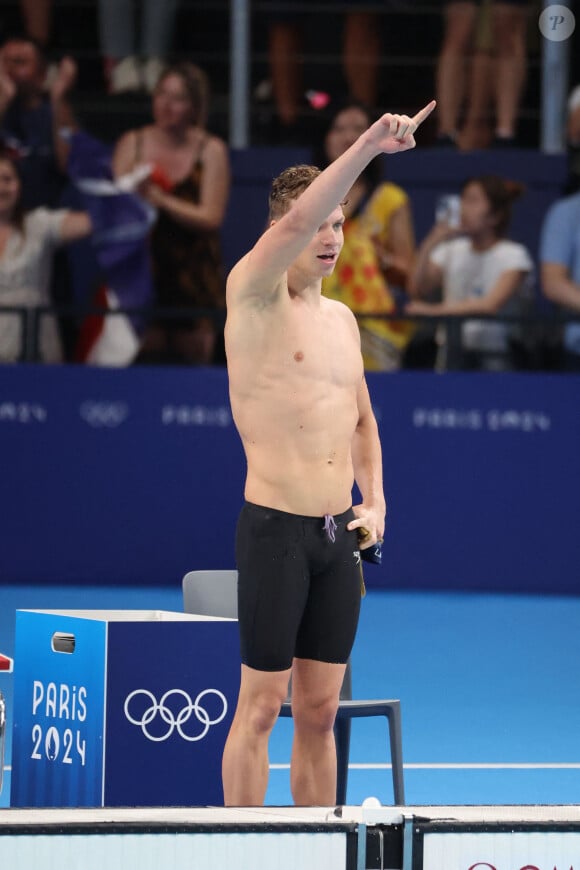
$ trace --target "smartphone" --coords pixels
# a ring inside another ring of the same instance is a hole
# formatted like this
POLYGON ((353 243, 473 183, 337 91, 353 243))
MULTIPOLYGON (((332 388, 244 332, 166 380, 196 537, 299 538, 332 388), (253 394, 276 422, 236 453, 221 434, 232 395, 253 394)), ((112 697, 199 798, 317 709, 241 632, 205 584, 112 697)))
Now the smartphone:
POLYGON ((456 194, 446 194, 439 197, 436 205, 435 218, 437 222, 443 222, 452 227, 458 227, 460 224, 460 196, 456 194))

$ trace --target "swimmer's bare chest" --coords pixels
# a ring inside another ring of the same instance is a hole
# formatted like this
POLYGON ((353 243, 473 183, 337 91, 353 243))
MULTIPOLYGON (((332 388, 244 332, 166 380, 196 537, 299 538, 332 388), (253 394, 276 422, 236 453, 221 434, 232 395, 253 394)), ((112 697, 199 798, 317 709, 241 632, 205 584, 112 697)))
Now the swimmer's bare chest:
POLYGON ((254 340, 245 340, 243 349, 236 352, 234 340, 228 356, 232 405, 237 425, 245 441, 254 444, 292 439, 299 433, 325 436, 325 441, 350 442, 357 417, 357 392, 363 376, 362 363, 356 327, 331 306, 312 311, 303 305, 283 308, 273 316, 267 316, 263 324, 254 325, 254 340))
POLYGON ((294 303, 280 307, 278 316, 274 317, 269 325, 267 339, 264 346, 265 360, 281 381, 297 382, 305 388, 309 382, 313 385, 324 384, 327 389, 352 387, 359 381, 362 373, 357 337, 351 325, 331 307, 327 307, 323 299, 320 309, 312 311, 307 306, 294 303))
POLYGON ((352 439, 358 420, 357 392, 363 376, 362 363, 356 328, 343 313, 324 306, 314 312, 305 306, 288 307, 276 313, 271 312, 248 329, 254 340, 248 340, 249 331, 243 332, 244 347, 236 346, 236 335, 230 336, 228 360, 232 409, 244 446, 248 462, 246 497, 259 503, 286 510, 315 515, 340 511, 349 505, 352 474, 350 454, 352 439))

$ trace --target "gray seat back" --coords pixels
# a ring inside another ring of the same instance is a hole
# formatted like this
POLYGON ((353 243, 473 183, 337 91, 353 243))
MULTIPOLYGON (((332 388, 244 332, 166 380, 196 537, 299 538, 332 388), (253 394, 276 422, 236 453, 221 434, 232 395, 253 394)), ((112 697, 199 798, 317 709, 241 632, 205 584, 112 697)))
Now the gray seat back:
POLYGON ((226 618, 237 618, 237 572, 234 568, 230 570, 196 570, 188 572, 182 580, 184 612, 226 618))

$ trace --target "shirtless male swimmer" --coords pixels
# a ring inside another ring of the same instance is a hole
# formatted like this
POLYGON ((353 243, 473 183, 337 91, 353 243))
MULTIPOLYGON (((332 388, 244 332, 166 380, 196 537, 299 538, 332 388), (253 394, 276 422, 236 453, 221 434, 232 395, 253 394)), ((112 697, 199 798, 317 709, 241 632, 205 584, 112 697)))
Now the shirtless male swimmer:
POLYGON ((380 440, 364 376, 358 328, 354 316, 344 304, 321 296, 321 280, 332 273, 343 243, 341 203, 366 165, 380 153, 394 154, 415 147, 414 132, 436 106, 434 100, 413 117, 387 113, 369 127, 347 151, 322 172, 312 167, 291 167, 274 180, 270 196, 270 226, 247 255, 236 264, 228 278, 225 338, 232 412, 247 458, 245 499, 236 530, 236 558, 239 575, 238 602, 242 666, 239 700, 223 755, 224 798, 227 806, 256 806, 264 803, 268 777, 268 739, 292 681, 294 736, 291 764, 291 788, 295 804, 333 806, 336 799, 336 754, 333 729, 343 677, 356 632, 361 594, 360 548, 371 547, 383 537, 385 517, 380 440), (356 479, 363 502, 352 507, 352 487, 356 479))

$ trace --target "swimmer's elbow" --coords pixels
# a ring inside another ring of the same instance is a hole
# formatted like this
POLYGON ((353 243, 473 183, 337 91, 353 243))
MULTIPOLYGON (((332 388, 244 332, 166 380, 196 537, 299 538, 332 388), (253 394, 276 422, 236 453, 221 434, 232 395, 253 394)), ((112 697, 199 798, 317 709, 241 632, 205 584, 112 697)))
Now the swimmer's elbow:
POLYGON ((286 231, 291 235, 300 236, 312 233, 312 218, 304 207, 303 208, 298 200, 295 205, 285 214, 283 220, 286 231))

